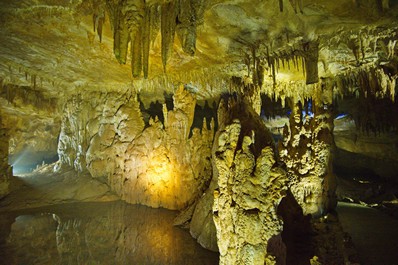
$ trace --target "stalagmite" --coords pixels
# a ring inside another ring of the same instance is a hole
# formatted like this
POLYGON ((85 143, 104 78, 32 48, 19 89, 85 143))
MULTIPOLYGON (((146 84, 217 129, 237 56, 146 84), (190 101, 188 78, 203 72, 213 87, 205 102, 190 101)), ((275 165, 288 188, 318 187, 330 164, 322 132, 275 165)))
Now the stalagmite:
MULTIPOLYGON (((276 166, 273 148, 265 139, 264 128, 259 127, 254 115, 250 121, 246 115, 250 116, 255 114, 243 114, 246 110, 251 113, 250 107, 245 110, 245 106, 237 102, 229 101, 220 111, 226 111, 225 116, 226 126, 221 129, 219 136, 215 141, 214 165, 216 169, 219 187, 214 193, 213 217, 216 226, 218 243, 220 254, 220 264, 273 264, 277 262, 284 264, 284 255, 274 256, 278 253, 271 253, 267 250, 272 248, 271 238, 279 235, 282 230, 282 221, 277 214, 277 208, 287 189, 286 184, 287 180, 285 172, 276 166), (241 116, 234 118, 238 112, 241 116)), ((276 248, 281 249, 281 245, 276 248)))
POLYGON ((289 120, 290 126, 284 128, 284 141, 279 143, 279 151, 281 159, 286 165, 290 181, 289 183, 292 193, 302 208, 304 214, 310 214, 314 216, 318 216, 333 208, 335 203, 334 193, 335 189, 334 176, 331 169, 331 148, 333 141, 332 131, 333 129, 333 122, 330 111, 330 106, 314 102, 315 113, 313 118, 308 121, 303 119, 302 110, 300 103, 295 103, 289 120))

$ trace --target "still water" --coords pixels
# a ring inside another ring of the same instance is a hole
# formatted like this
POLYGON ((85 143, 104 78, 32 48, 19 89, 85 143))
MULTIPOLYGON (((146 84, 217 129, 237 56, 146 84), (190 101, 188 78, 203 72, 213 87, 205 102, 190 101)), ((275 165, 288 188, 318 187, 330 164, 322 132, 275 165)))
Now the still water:
POLYGON ((190 236, 189 232, 173 226, 173 220, 178 212, 161 209, 154 209, 143 206, 127 204, 123 202, 111 202, 109 203, 80 203, 59 205, 16 212, 0 214, 0 264, 104 264, 132 264, 136 265, 155 264, 185 264, 210 264, 218 264, 218 254, 204 249, 190 236))

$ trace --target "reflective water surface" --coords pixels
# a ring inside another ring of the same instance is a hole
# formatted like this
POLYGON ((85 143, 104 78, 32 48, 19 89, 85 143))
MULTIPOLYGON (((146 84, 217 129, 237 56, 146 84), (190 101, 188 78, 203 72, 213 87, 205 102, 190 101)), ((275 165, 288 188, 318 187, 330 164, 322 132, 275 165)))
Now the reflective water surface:
POLYGON ((163 264, 218 264, 218 254, 204 249, 190 236, 189 232, 172 226, 176 212, 162 209, 154 209, 137 205, 131 205, 121 202, 112 202, 110 203, 81 203, 60 205, 9 213, 0 213, 0 264, 163 264))

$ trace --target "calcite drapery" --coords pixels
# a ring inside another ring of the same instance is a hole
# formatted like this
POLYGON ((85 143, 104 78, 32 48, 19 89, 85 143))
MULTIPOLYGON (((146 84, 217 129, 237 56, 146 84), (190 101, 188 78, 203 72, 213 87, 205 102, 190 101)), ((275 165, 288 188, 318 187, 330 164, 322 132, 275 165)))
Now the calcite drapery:
MULTIPOLYGON (((218 243, 220 254, 220 264, 272 264, 279 260, 283 263, 283 257, 274 257, 275 253, 267 253, 271 238, 278 235, 282 230, 283 223, 277 214, 277 207, 286 193, 287 187, 287 180, 286 173, 276 166, 273 148, 265 139, 259 139, 259 134, 263 133, 264 128, 256 128, 249 125, 252 121, 245 121, 248 117, 243 116, 242 120, 234 119, 229 122, 230 118, 224 119, 227 123, 215 141, 216 152, 213 157, 215 169, 217 173, 219 189, 214 192, 213 218, 216 226, 218 243)), ((231 100, 228 104, 234 105, 231 100)), ((237 111, 229 109, 232 113, 237 111)))
MULTIPOLYGON (((114 54, 118 61, 122 64, 126 63, 128 44, 131 43, 131 56, 132 60, 131 64, 133 77, 139 78, 143 69, 145 79, 148 77, 149 65, 150 42, 155 39, 159 29, 160 23, 161 41, 161 55, 164 71, 166 71, 167 63, 172 54, 176 31, 181 41, 183 51, 193 56, 196 50, 196 28, 198 24, 202 23, 205 1, 201 0, 176 0, 153 2, 141 0, 125 0, 116 2, 108 0, 106 5, 112 21, 112 27, 114 34, 114 54)), ((98 4, 93 4, 93 10, 94 26, 101 38, 103 19, 103 13, 99 12, 98 4)))
POLYGON ((290 116, 289 125, 284 128, 284 137, 283 141, 279 142, 279 152, 281 160, 286 164, 289 178, 289 186, 295 198, 303 210, 304 215, 310 214, 318 216, 323 214, 335 206, 335 195, 334 197, 335 185, 331 162, 331 150, 333 142, 333 138, 332 134, 333 128, 333 120, 329 105, 320 106, 314 103, 314 117, 310 117, 309 114, 304 117, 300 103, 296 103, 290 116))
POLYGON ((94 178, 98 178, 110 185, 112 189, 124 200, 131 203, 139 203, 154 207, 163 207, 173 209, 181 209, 202 193, 205 184, 211 176, 210 151, 213 138, 214 122, 210 122, 210 129, 205 121, 201 132, 198 128, 193 128, 190 136, 193 121, 196 101, 195 96, 181 86, 174 95, 174 110, 169 110, 164 106, 163 110, 164 124, 156 117, 150 119, 149 126, 145 126, 136 96, 133 92, 122 95, 115 93, 104 94, 93 92, 87 95, 78 95, 66 102, 58 150, 61 163, 73 166, 79 171, 88 170, 94 178), (97 97, 96 103, 89 100, 97 97))
POLYGON ((201 131, 195 127, 192 131, 193 136, 189 137, 190 129, 192 125, 196 98, 182 86, 174 93, 174 109, 168 111, 164 106, 164 127, 159 120, 151 120, 152 125, 144 130, 141 134, 128 145, 124 167, 124 173, 120 176, 115 176, 116 185, 111 184, 124 200, 133 203, 140 203, 155 207, 161 206, 172 209, 181 209, 185 207, 201 194, 204 186, 211 176, 210 151, 213 137, 214 123, 209 129, 206 124, 201 131))

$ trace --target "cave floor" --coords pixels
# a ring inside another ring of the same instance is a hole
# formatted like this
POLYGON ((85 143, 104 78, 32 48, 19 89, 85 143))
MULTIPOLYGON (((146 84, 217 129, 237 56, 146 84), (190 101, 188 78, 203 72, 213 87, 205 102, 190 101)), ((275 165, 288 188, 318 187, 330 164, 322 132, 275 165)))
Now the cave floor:
POLYGON ((337 208, 339 219, 345 232, 347 232, 351 237, 359 258, 362 265, 394 265, 398 264, 398 219, 393 218, 385 213, 376 209, 358 204, 339 202, 337 208))
POLYGON ((93 202, 65 204, 0 213, 0 264, 149 264, 193 264, 209 264, 218 264, 218 254, 204 249, 190 236, 189 232, 172 225, 177 212, 163 209, 155 209, 138 205, 132 205, 119 201, 112 202, 93 202))

